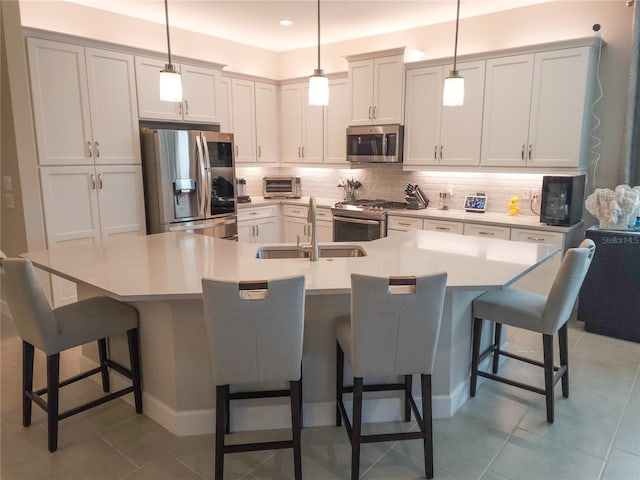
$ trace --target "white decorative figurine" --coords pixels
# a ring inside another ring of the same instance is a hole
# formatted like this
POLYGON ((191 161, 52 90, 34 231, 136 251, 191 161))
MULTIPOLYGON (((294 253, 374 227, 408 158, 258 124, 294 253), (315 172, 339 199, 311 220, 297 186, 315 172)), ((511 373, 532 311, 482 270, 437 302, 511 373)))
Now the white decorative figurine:
POLYGON ((588 196, 585 202, 585 208, 598 220, 601 228, 627 229, 635 220, 635 216, 640 214, 640 186, 631 187, 628 185, 618 185, 614 191, 607 188, 597 188, 592 194, 588 196))

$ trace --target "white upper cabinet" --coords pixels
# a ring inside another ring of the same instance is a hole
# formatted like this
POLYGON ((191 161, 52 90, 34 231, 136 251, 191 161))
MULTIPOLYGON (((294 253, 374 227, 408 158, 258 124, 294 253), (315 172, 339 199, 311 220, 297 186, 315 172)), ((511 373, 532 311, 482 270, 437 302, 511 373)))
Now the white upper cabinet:
POLYGON ((494 166, 512 166, 576 168, 581 166, 588 148, 588 106, 591 98, 592 66, 590 46, 487 60, 487 77, 485 93, 481 165, 494 166))
POLYGON ((233 133, 233 113, 232 108, 233 104, 232 93, 232 80, 228 77, 221 76, 219 86, 220 87, 216 92, 218 99, 220 132, 233 133))
POLYGON ((39 161, 43 165, 140 164, 140 154, 133 56, 116 52, 96 49, 29 37, 27 41, 34 113, 39 161))
POLYGON ((283 152, 283 161, 297 163, 322 163, 324 139, 323 134, 324 112, 322 106, 309 106, 308 101, 308 82, 297 84, 289 84, 281 86, 281 125, 283 152))
POLYGON ((258 162, 277 162, 278 146, 278 131, 277 114, 278 110, 277 87, 274 85, 257 82, 255 84, 255 129, 257 151, 256 158, 258 162))
POLYGON ((408 165, 450 165, 477 166, 480 162, 480 149, 482 129, 482 117, 485 71, 485 61, 459 63, 456 68, 464 78, 465 86, 465 97, 463 106, 442 106, 442 95, 444 80, 454 66, 450 65, 427 67, 408 70, 406 75, 405 136, 405 146, 404 163, 408 165))
POLYGON ((358 125, 403 123, 404 73, 404 57, 402 54, 349 61, 349 89, 350 125, 358 125))
POLYGON ((168 102, 160 100, 159 91, 159 73, 165 67, 166 61, 161 59, 135 56, 136 78, 138 92, 138 106, 140 118, 149 119, 196 122, 201 123, 218 123, 218 107, 219 97, 216 92, 221 75, 220 70, 184 64, 174 64, 177 70, 181 73, 183 92, 183 102, 168 102))
POLYGON ((346 158, 346 129, 349 123, 348 98, 348 77, 342 78, 329 79, 329 105, 325 107, 325 116, 324 131, 325 135, 324 158, 325 163, 343 165, 348 165, 346 158))

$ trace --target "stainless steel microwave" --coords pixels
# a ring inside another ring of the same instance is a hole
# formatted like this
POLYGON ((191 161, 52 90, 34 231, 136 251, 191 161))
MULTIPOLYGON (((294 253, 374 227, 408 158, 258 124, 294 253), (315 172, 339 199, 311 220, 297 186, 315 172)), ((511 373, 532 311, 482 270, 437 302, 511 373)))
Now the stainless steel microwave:
POLYGON ((357 163, 401 163, 403 156, 403 126, 398 124, 391 124, 389 125, 353 126, 347 128, 347 161, 357 163))
POLYGON ((265 176, 263 179, 263 194, 264 198, 301 198, 301 178, 294 176, 265 176))

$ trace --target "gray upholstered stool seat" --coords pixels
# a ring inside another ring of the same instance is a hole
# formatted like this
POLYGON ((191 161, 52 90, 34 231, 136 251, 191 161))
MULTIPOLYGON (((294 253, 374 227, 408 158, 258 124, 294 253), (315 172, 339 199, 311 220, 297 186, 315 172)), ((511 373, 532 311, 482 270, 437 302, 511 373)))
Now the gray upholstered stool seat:
POLYGON ((473 303, 474 326, 473 335, 472 367, 470 389, 471 398, 475 396, 477 387, 477 377, 480 376, 545 395, 546 399, 547 421, 552 424, 554 420, 554 399, 553 390, 558 381, 562 381, 562 393, 565 398, 569 396, 567 323, 572 311, 582 284, 590 265, 596 245, 590 240, 584 240, 578 248, 569 249, 566 253, 548 296, 539 295, 511 288, 489 291, 478 297, 473 303), (502 324, 510 325, 542 334, 544 362, 538 362, 500 349, 502 324), (539 388, 497 375, 500 355, 505 356, 544 368, 545 389, 539 388), (494 341, 484 352, 480 352, 483 319, 495 322, 494 341), (554 366, 553 338, 557 331, 559 339, 560 367, 554 366), (489 355, 493 355, 492 373, 479 370, 479 363, 489 355))
POLYGON ((224 453, 287 448, 293 448, 295 480, 302 480, 301 456, 302 392, 301 367, 304 324, 305 284, 303 276, 265 281, 231 282, 202 278, 205 321, 211 353, 213 380, 216 387, 216 419, 215 480, 222 480, 224 469, 224 453), (292 440, 225 445, 225 433, 229 433, 230 421, 229 399, 265 398, 290 396, 292 431, 292 440), (254 384, 264 390, 230 393, 230 385, 254 384), (288 382, 289 389, 269 390, 275 382, 288 382))
POLYGON ((23 342, 23 426, 30 426, 32 402, 44 409, 48 416, 48 449, 53 452, 57 449, 58 421, 129 393, 133 393, 137 413, 142 413, 140 366, 138 344, 138 317, 136 308, 107 297, 95 297, 53 309, 49 305, 35 274, 32 264, 27 259, 2 259, 2 277, 3 295, 9 307, 23 342), (101 372, 104 393, 110 392, 109 369, 113 369, 131 379, 133 385, 64 412, 59 412, 59 388, 101 372), (100 366, 63 381, 59 377, 59 359, 62 351, 94 341, 98 342, 100 366), (126 333, 128 337, 130 368, 126 368, 108 357, 107 338, 126 333), (34 346, 47 354, 47 387, 33 391, 33 379, 34 346), (48 395, 46 401, 42 398, 44 394, 48 395))
POLYGON ((351 318, 336 319, 335 330, 337 343, 336 400, 336 424, 341 425, 343 421, 352 446, 351 479, 359 479, 360 449, 363 443, 418 439, 423 440, 426 478, 433 478, 433 449, 431 380, 443 309, 447 273, 422 277, 375 277, 355 274, 351 275, 351 318), (420 431, 371 435, 361 435, 363 392, 398 390, 404 391, 404 421, 410 421, 413 410, 420 431), (422 415, 418 408, 412 394, 412 374, 421 374, 422 415), (364 377, 401 376, 403 382, 380 384, 364 384, 364 377), (353 386, 344 386, 344 365, 345 357, 351 363, 353 375, 353 386), (343 394, 353 392, 352 422, 350 422, 343 400, 343 394))

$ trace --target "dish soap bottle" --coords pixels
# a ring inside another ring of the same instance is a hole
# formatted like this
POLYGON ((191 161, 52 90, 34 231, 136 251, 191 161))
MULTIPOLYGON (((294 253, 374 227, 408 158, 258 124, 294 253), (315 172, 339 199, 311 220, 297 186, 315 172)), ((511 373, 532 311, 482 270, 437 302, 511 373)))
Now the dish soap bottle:
POLYGON ((633 226, 633 229, 636 230, 640 231, 640 216, 636 217, 636 220, 633 226))

